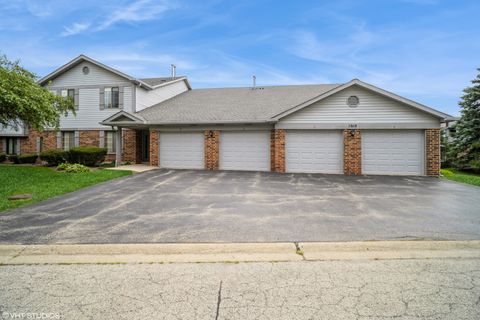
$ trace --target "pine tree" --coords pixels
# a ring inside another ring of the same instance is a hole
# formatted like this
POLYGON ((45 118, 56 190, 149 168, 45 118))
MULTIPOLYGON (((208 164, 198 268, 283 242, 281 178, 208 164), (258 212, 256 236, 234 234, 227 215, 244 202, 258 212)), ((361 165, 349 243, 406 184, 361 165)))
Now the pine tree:
POLYGON ((464 89, 464 93, 459 104, 461 108, 461 117, 456 126, 455 148, 457 152, 457 166, 461 169, 469 169, 480 170, 480 69, 476 69, 479 73, 472 82, 473 85, 464 89))

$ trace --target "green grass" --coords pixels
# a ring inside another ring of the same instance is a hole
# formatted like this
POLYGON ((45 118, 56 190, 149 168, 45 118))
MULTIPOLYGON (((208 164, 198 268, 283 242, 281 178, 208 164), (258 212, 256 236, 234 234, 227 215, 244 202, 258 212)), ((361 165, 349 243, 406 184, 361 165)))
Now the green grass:
POLYGON ((444 178, 455 181, 473 185, 478 186, 480 186, 480 174, 470 173, 460 171, 453 169, 449 168, 447 169, 441 169, 441 173, 443 177, 444 178))
POLYGON ((98 170, 85 173, 72 173, 58 172, 51 168, 43 167, 11 165, 0 165, 0 211, 2 211, 20 206, 37 202, 56 196, 67 193, 102 182, 131 174, 129 171, 98 170), (11 201, 7 197, 18 194, 33 194, 32 199, 11 201))

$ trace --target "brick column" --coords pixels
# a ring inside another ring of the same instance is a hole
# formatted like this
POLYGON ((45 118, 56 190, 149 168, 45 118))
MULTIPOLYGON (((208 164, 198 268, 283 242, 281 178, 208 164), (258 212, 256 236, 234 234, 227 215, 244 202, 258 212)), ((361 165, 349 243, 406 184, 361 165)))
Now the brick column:
POLYGON ((270 148, 271 160, 271 172, 285 172, 285 129, 272 129, 271 132, 271 144, 270 148))
POLYGON ((204 132, 204 160, 205 170, 219 170, 219 149, 220 135, 220 131, 208 130, 204 132))
POLYGON ((140 163, 141 152, 138 151, 141 149, 141 135, 140 131, 128 129, 123 132, 123 161, 128 161, 134 163, 140 163))
POLYGON ((426 176, 433 176, 438 177, 440 172, 440 129, 425 129, 426 143, 426 176))
POLYGON ((151 130, 153 131, 150 131, 150 156, 149 154, 150 160, 150 165, 153 166, 158 166, 160 165, 159 160, 159 132, 155 130, 151 130))
POLYGON ((346 129, 343 131, 344 145, 344 175, 362 175, 362 167, 361 160, 362 156, 361 143, 361 134, 360 130, 355 129, 355 130, 346 129))

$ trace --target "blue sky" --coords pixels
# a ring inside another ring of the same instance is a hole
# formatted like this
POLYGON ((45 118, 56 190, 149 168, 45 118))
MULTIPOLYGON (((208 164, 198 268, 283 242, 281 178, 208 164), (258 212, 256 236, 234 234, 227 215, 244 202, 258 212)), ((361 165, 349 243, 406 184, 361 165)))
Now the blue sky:
POLYGON ((458 115, 458 102, 464 87, 469 85, 480 65, 480 1, 426 0, 393 0, 373 1, 349 0, 321 1, 209 1, 166 0, 108 1, 32 1, 0 0, 0 51, 11 59, 20 59, 24 66, 42 76, 82 53, 136 77, 168 76, 170 63, 175 63, 179 74, 188 76, 193 87, 250 86, 252 74, 256 74, 258 85, 277 85, 315 83, 341 83, 357 78, 454 115, 458 115))

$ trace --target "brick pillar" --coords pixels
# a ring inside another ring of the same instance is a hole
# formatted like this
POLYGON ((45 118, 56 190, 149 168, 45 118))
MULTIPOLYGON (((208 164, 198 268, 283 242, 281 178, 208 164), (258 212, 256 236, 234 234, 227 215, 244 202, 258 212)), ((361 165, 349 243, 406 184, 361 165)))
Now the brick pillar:
POLYGON ((440 129, 425 129, 426 143, 426 176, 433 176, 438 177, 440 172, 440 129))
POLYGON ((362 156, 361 143, 361 134, 360 130, 354 129, 355 130, 346 129, 343 131, 344 145, 344 175, 362 175, 362 167, 361 160, 362 156))
POLYGON ((205 170, 219 170, 219 151, 220 131, 208 130, 204 132, 204 154, 205 170))
POLYGON ((272 129, 271 132, 271 144, 270 148, 271 160, 271 172, 285 172, 285 129, 272 129))
POLYGON ((153 166, 158 166, 160 165, 159 160, 159 132, 155 130, 151 130, 153 131, 150 131, 150 165, 153 166))
POLYGON ((138 136, 141 136, 140 131, 127 129, 123 133, 123 161, 126 161, 134 163, 139 163, 140 161, 138 150, 141 146, 138 142, 138 136))

